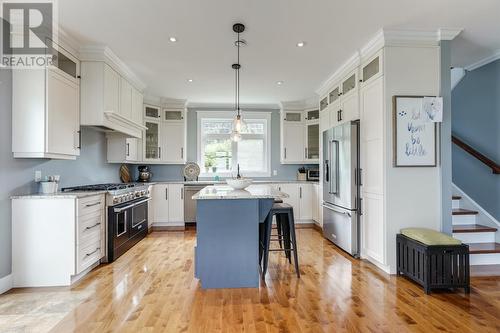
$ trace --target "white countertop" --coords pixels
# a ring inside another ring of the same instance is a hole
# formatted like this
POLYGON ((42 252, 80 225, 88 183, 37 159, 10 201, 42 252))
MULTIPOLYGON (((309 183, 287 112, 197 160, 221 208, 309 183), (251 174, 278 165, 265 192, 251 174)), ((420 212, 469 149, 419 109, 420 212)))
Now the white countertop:
POLYGON ((70 192, 58 192, 50 194, 36 193, 32 194, 20 195, 15 195, 11 196, 11 199, 69 199, 82 198, 96 195, 101 194, 106 194, 106 191, 81 191, 79 192, 75 191, 70 192))
POLYGON ((269 185, 262 184, 260 185, 251 185, 244 190, 235 190, 231 187, 222 185, 208 186, 204 188, 194 195, 193 195, 192 199, 198 200, 213 199, 269 199, 286 198, 289 196, 285 193, 281 192, 277 190, 273 187, 269 185))

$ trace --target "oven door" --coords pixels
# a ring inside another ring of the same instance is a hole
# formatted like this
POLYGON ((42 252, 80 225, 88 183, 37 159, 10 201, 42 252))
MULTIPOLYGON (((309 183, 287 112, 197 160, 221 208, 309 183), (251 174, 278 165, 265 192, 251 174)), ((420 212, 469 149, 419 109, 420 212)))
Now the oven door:
POLYGON ((130 223, 132 216, 132 209, 125 206, 123 207, 118 206, 110 207, 109 222, 109 226, 108 231, 110 231, 109 238, 111 242, 113 248, 117 248, 124 243, 129 239, 130 227, 130 223))
POLYGON ((143 230, 147 230, 148 222, 148 203, 149 199, 136 203, 132 208, 132 216, 130 230, 131 228, 131 237, 143 230))

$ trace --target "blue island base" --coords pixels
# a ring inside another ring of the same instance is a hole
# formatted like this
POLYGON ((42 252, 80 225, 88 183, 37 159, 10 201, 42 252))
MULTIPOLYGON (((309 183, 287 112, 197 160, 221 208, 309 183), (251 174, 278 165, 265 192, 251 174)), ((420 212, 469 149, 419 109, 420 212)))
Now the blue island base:
POLYGON ((195 276, 199 279, 203 289, 216 288, 258 288, 260 280, 259 251, 259 223, 263 222, 268 215, 273 205, 273 199, 214 199, 210 200, 197 200, 197 245, 195 249, 195 276))

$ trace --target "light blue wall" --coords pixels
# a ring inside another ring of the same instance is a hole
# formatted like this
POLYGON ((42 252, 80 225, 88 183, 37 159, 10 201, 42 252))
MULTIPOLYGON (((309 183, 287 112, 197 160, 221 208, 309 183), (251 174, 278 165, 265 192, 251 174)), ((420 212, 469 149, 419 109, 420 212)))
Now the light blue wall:
POLYGON ((67 161, 39 159, 13 159, 11 149, 11 72, 1 68, 0 73, 0 174, 2 182, 0 189, 0 278, 10 274, 11 270, 11 214, 10 195, 32 193, 38 191, 34 178, 35 169, 42 171, 42 175, 57 174, 61 175, 61 186, 69 186, 83 184, 105 182, 119 182, 118 165, 106 164, 106 150, 104 134, 88 129, 82 129, 82 146, 81 155, 76 161, 67 161))
MULTIPOLYGON (((455 135, 482 153, 495 161, 500 162, 500 59, 494 62, 467 73, 460 83, 455 87, 452 93, 452 130, 455 135)), ((453 172, 453 182, 498 220, 500 218, 500 175, 493 174, 489 168, 461 149, 454 145, 452 150, 453 172)))
MULTIPOLYGON (((280 165, 280 115, 278 109, 270 110, 247 110, 248 111, 272 111, 271 124, 271 170, 276 170, 278 175, 267 178, 260 178, 264 180, 272 179, 279 180, 291 180, 296 179, 297 170, 301 165, 280 165)), ((197 158, 197 119, 196 110, 189 108, 187 118, 187 152, 186 152, 188 161, 192 161, 196 162, 197 158)), ((182 166, 178 165, 152 165, 152 170, 154 175, 152 180, 178 180, 182 179, 182 166)), ((304 165, 307 167, 317 167, 317 165, 304 165)), ((225 111, 220 109, 213 109, 213 111, 225 111)), ((210 111, 210 109, 203 109, 203 111, 210 111)))

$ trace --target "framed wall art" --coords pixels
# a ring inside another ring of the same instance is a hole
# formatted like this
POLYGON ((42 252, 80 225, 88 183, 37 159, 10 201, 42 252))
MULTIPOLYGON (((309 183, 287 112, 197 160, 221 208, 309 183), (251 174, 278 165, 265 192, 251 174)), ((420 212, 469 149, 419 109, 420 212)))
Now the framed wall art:
POLYGON ((436 140, 436 122, 429 122, 423 108, 424 102, 424 96, 393 96, 393 165, 396 167, 435 167, 437 163, 436 140))

